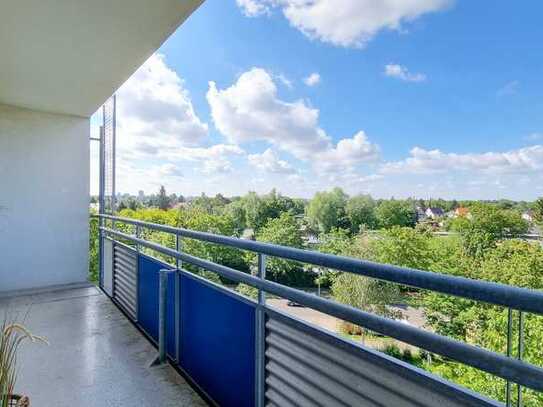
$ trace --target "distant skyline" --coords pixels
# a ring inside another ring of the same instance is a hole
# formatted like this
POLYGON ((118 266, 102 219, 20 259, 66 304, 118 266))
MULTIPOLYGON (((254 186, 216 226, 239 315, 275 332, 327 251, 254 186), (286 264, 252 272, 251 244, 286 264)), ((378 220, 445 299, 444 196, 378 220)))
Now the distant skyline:
MULTIPOLYGON (((458 199, 501 199, 532 200, 543 194, 543 48, 541 44, 543 3, 531 0, 524 3, 456 0, 412 0, 401 2, 386 0, 207 0, 118 91, 117 191, 135 194, 140 190, 155 194, 161 184, 171 193, 187 195, 241 195, 251 190, 264 194, 274 188, 289 196, 310 197, 317 191, 339 186, 350 194, 369 193, 378 198, 407 197, 458 199)), ((91 194, 97 194, 97 147, 91 146, 91 194)), ((91 119, 91 134, 98 135, 99 114, 91 119)))

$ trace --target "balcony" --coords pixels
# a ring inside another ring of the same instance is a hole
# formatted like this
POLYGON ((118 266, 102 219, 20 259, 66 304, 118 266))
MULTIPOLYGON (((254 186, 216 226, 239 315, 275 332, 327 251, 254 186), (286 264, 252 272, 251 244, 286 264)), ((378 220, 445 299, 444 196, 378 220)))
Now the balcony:
POLYGON ((159 225, 130 219, 101 215, 101 291, 95 288, 76 289, 13 299, 10 304, 21 314, 28 313, 28 326, 51 339, 51 348, 28 350, 23 359, 37 369, 25 371, 23 385, 39 400, 56 400, 62 405, 63 396, 72 401, 92 400, 91 405, 133 405, 135 399, 141 405, 198 405, 202 402, 173 368, 177 369, 209 403, 224 406, 287 405, 388 406, 498 406, 502 404, 442 379, 432 374, 289 315, 266 303, 266 294, 271 294, 297 303, 505 379, 509 398, 515 385, 543 391, 543 369, 513 357, 502 355, 337 303, 299 290, 265 280, 266 258, 271 256, 289 259, 497 305, 520 311, 542 314, 543 294, 537 291, 366 262, 354 259, 159 225), (259 259, 257 276, 251 275, 183 253, 183 239, 193 239, 255 252, 259 259), (259 290, 258 301, 250 299, 188 271, 191 266, 216 273, 226 279, 251 285, 259 290), (144 238, 149 230, 174 236, 176 250, 144 238), (162 366, 148 368, 154 355, 162 366), (46 374, 55 379, 55 386, 42 378, 46 374), (172 259, 166 263, 155 256, 172 259), (128 227, 135 233, 125 233, 128 227))
POLYGON ((30 396, 31 405, 64 407, 73 406, 206 406, 204 402, 177 372, 169 365, 148 367, 156 352, 152 345, 107 297, 96 286, 67 288, 0 300, 0 316, 7 309, 12 317, 23 320, 29 329, 46 337, 50 345, 24 345, 19 361, 20 375, 17 388, 30 396))

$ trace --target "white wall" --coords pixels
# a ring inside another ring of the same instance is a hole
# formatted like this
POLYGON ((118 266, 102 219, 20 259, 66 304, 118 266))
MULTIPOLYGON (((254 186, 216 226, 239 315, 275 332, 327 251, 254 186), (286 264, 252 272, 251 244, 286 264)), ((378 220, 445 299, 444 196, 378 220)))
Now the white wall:
POLYGON ((89 118, 43 113, 8 106, 0 104, 0 292, 21 289, 39 288, 54 285, 82 282, 86 280, 88 265, 89 152, 89 118))

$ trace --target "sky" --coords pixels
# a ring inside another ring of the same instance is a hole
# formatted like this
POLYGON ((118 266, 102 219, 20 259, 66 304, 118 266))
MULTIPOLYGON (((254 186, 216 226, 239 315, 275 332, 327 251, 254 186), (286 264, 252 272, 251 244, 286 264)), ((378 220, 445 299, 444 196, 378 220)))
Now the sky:
MULTIPOLYGON (((397 0, 207 0, 117 92, 117 191, 125 193, 156 193, 162 184, 168 192, 186 195, 242 195, 251 190, 263 194, 274 188, 286 195, 309 198, 316 192, 339 186, 350 194, 368 193, 377 198, 403 197, 459 199, 501 199, 532 200, 543 194, 543 30, 541 1, 397 0)), ((91 194, 97 191, 97 151, 95 145, 91 150, 91 194)), ((96 137, 101 115, 95 114, 91 120, 91 134, 96 137)))

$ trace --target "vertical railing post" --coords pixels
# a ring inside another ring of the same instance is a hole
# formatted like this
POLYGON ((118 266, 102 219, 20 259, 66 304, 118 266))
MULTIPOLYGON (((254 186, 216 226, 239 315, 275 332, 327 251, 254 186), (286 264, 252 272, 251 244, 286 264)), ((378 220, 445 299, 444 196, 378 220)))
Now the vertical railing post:
MULTIPOLYGON (((263 407, 265 403, 265 322, 265 316, 266 294, 264 290, 260 289, 258 291, 258 304, 256 310, 256 375, 255 379, 256 391, 256 401, 255 403, 257 407, 263 407)), ((257 276, 262 279, 266 279, 266 255, 259 253, 258 256, 258 265, 257 276)))
POLYGON ((167 316, 167 296, 168 274, 173 270, 165 269, 161 269, 159 272, 159 333, 158 331, 159 339, 159 353, 158 358, 153 364, 162 364, 166 362, 167 358, 166 342, 167 330, 166 322, 167 316))
MULTIPOLYGON (((136 243, 136 298, 136 321, 139 321, 139 267, 140 259, 141 247, 139 243, 136 243)), ((141 237, 141 226, 136 224, 136 228, 135 232, 136 234, 136 238, 140 239, 141 237)))
MULTIPOLYGON (((174 295, 175 301, 174 317, 175 323, 175 346, 176 360, 179 364, 180 360, 180 354, 181 350, 180 345, 181 334, 180 317, 180 292, 181 276, 180 269, 182 266, 181 262, 177 257, 176 262, 176 272, 174 278, 175 291, 174 295)), ((175 237, 176 249, 177 252, 181 252, 182 244, 179 234, 176 233, 175 237)))
MULTIPOLYGON (((513 329, 513 312, 512 308, 509 308, 508 311, 507 335, 507 356, 510 357, 512 356, 512 351, 513 329)), ((506 406, 511 407, 512 400, 511 397, 512 384, 509 380, 506 383, 506 406)))

